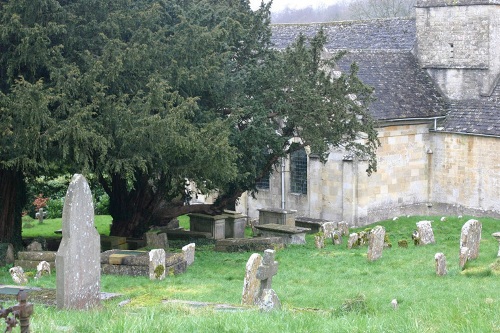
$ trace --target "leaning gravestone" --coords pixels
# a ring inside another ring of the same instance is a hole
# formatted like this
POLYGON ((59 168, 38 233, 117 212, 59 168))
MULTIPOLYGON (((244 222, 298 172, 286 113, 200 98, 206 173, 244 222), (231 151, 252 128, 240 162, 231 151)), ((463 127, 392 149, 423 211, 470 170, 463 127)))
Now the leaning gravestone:
POLYGON ((262 256, 257 253, 253 253, 250 257, 246 265, 246 272, 244 282, 242 297, 242 305, 252 305, 256 304, 259 298, 260 289, 261 281, 256 277, 258 268, 262 262, 262 256))
POLYGON ((481 238, 482 224, 477 220, 471 219, 464 224, 461 231, 460 248, 467 247, 468 251, 467 260, 474 259, 478 258, 479 252, 479 247, 481 238))
MULTIPOLYGON (((276 251, 268 249, 264 253, 264 257, 257 253, 253 253, 246 265, 246 272, 242 296, 242 304, 249 305, 257 305, 262 306, 262 302, 267 303, 271 300, 272 304, 277 297, 272 296, 274 291, 270 292, 271 288, 272 278, 277 272, 278 266, 278 262, 274 260, 276 251), (266 295, 266 300, 262 298, 266 295)), ((270 306, 264 306, 268 308, 270 306)))
POLYGON ((348 249, 352 249, 352 247, 356 246, 358 242, 359 237, 358 233, 351 233, 349 236, 347 247, 348 249))
POLYGON ((322 232, 326 238, 331 238, 333 233, 336 229, 338 224, 334 222, 326 222, 322 224, 320 228, 320 232, 322 232))
POLYGON ((367 257, 369 261, 373 261, 377 260, 381 257, 384 246, 385 228, 381 226, 377 226, 371 230, 369 234, 369 241, 367 257))
POLYGON ((94 226, 94 211, 91 190, 84 176, 76 173, 71 181, 66 194, 62 220, 62 240, 56 255, 56 300, 58 308, 71 309, 89 309, 100 305, 100 237, 94 226))
POLYGON ((419 245, 426 245, 435 243, 435 240, 433 230, 431 225, 431 221, 421 221, 416 223, 418 233, 419 233, 420 240, 419 245))

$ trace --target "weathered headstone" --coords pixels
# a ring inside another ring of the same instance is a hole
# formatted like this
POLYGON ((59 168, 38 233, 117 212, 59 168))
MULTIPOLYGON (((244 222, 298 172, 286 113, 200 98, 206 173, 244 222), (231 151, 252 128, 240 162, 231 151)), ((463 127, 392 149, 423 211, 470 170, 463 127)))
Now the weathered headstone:
POLYGON ((465 265, 467 262, 469 255, 469 249, 466 247, 462 247, 460 248, 459 259, 459 267, 462 271, 464 269, 465 265))
POLYGON ((278 263, 274 260, 276 251, 268 249, 264 251, 264 257, 256 253, 252 254, 246 265, 246 272, 242 296, 242 304, 249 305, 260 305, 262 298, 265 294, 265 290, 271 290, 272 278, 277 273, 278 263))
POLYGON ((347 247, 348 249, 352 249, 352 247, 356 245, 358 242, 358 237, 359 239, 358 233, 351 233, 349 236, 347 247))
POLYGON ((51 270, 50 265, 47 261, 41 261, 37 266, 37 272, 35 278, 36 279, 38 279, 45 274, 45 273, 49 275, 51 274, 51 270))
POLYGON ((419 233, 420 240, 419 245, 426 245, 435 243, 435 240, 433 230, 431 225, 431 221, 421 221, 416 223, 418 233, 419 233))
POLYGON ((468 247, 468 253, 467 258, 468 260, 477 258, 479 254, 479 247, 481 238, 482 224, 477 220, 471 219, 464 224, 461 231, 460 248, 464 247, 468 247))
POLYGON ((332 240, 334 245, 338 245, 342 244, 342 232, 339 230, 335 230, 332 234, 332 240))
POLYGON ((145 235, 146 242, 146 246, 150 248, 159 248, 168 249, 169 245, 168 244, 168 238, 166 233, 164 232, 150 231, 152 232, 147 232, 143 235, 145 235))
POLYGON ((58 308, 71 309, 89 309, 100 305, 100 237, 94 225, 94 210, 91 190, 84 176, 76 173, 70 183, 65 198, 62 221, 62 240, 56 255, 56 300, 58 308))
POLYGON ((28 280, 24 272, 23 268, 19 266, 16 266, 11 268, 10 267, 9 272, 14 282, 19 285, 25 285, 28 281, 28 280))
POLYGON ((256 278, 261 280, 260 295, 262 295, 263 290, 267 289, 271 289, 272 280, 273 276, 277 274, 278 262, 274 260, 275 256, 275 251, 270 249, 264 251, 264 254, 262 264, 258 268, 256 278))
POLYGON ((165 256, 166 258, 165 250, 162 248, 158 249, 154 249, 149 252, 149 276, 150 280, 163 280, 165 277, 165 256))
POLYGON ((497 240, 499 244, 499 248, 498 252, 497 257, 500 257, 500 232, 496 232, 491 235, 497 240))
POLYGON ((321 249, 324 248, 325 245, 324 244, 325 237, 323 233, 319 233, 314 236, 315 242, 315 246, 317 249, 321 249))
POLYGON ((36 252, 44 250, 42 248, 42 247, 41 243, 37 242, 38 241, 34 241, 28 245, 26 249, 27 251, 32 252, 36 252))
POLYGON ((260 289, 261 285, 261 281, 256 277, 258 268, 262 262, 262 256, 257 253, 253 253, 250 257, 246 265, 246 270, 242 295, 242 304, 247 305, 255 305, 259 298, 260 289))
POLYGON ((436 253, 435 256, 436 269, 436 273, 438 276, 442 276, 447 274, 446 263, 446 258, 444 254, 442 253, 436 253))
POLYGON ((382 252, 384 247, 385 228, 381 226, 377 226, 371 230, 368 237, 369 239, 367 258, 369 261, 373 261, 377 260, 382 256, 382 252))
POLYGON ((343 237, 349 235, 349 227, 347 222, 341 221, 342 222, 338 222, 338 231, 339 229, 343 237))
POLYGON ((330 238, 332 237, 332 233, 336 230, 337 226, 337 223, 335 222, 326 222, 322 224, 320 228, 320 232, 322 232, 326 238, 330 238))
POLYGON ((187 264, 187 266, 189 266, 194 262, 195 258, 195 243, 191 243, 187 245, 183 247, 182 246, 182 251, 184 254, 185 259, 187 264))
POLYGON ((265 289, 258 303, 259 308, 260 310, 268 312, 276 309, 280 309, 281 307, 281 303, 276 293, 273 289, 265 289))

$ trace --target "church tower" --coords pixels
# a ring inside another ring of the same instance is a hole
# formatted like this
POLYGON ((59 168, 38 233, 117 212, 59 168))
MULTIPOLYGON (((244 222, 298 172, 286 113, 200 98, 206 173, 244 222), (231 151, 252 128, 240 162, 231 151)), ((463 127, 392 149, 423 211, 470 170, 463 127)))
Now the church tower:
POLYGON ((417 45, 417 54, 421 67, 426 69, 442 91, 450 100, 478 99, 482 96, 490 96, 500 80, 500 0, 417 0, 416 11, 417 45))

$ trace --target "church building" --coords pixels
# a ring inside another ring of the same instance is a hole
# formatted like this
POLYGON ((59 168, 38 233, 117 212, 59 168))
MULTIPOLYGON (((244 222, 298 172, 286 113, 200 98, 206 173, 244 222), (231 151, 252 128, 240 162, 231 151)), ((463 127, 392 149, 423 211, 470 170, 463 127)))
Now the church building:
POLYGON ((374 88, 375 101, 370 105, 370 112, 376 120, 381 145, 377 151, 378 171, 369 176, 365 173, 367 162, 347 155, 343 151, 332 150, 326 163, 322 163, 313 151, 300 151, 289 156, 280 169, 273 173, 267 181, 260 183, 256 199, 246 194, 240 200, 238 210, 255 219, 262 208, 278 208, 297 211, 296 215, 333 221, 346 221, 352 226, 360 226, 402 215, 468 215, 500 217, 500 0, 417 0, 416 17, 409 19, 400 18, 309 24, 287 24, 273 25, 273 42, 277 48, 285 48, 293 42, 300 33, 311 37, 322 27, 328 39, 325 56, 332 55, 341 50, 347 51, 335 70, 345 70, 353 62, 358 63, 360 80, 374 88))

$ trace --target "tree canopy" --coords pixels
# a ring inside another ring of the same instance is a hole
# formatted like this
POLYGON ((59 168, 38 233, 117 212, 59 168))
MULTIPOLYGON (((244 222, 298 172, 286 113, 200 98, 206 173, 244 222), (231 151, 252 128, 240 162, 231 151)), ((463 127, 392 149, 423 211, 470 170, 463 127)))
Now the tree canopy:
MULTIPOLYGON (((325 159, 331 147, 341 147, 370 160, 368 172, 375 170, 375 153, 378 143, 373 123, 366 109, 372 92, 356 77, 356 67, 338 77, 329 72, 337 58, 325 60, 320 56, 326 39, 322 31, 310 41, 302 36, 286 51, 276 51, 270 43, 270 5, 262 5, 258 11, 252 11, 247 0, 81 0, 65 1, 45 0, 1 1, 0 70, 0 177, 3 189, 10 179, 13 188, 20 188, 25 175, 44 173, 55 166, 66 171, 96 174, 110 198, 110 212, 113 218, 112 235, 139 236, 152 224, 161 224, 180 214, 195 210, 216 211, 232 204, 245 190, 255 191, 255 183, 270 173, 282 157, 306 145, 325 159), (200 190, 216 190, 220 195, 215 205, 185 205, 186 181, 194 181, 200 190), (300 144, 290 145, 291 139, 299 137, 300 144)), ((10 217, 2 215, 0 225, 15 227, 13 205, 10 217)), ((0 193, 3 205, 16 194, 5 190, 0 193)), ((15 228, 4 239, 11 238, 15 228)))

